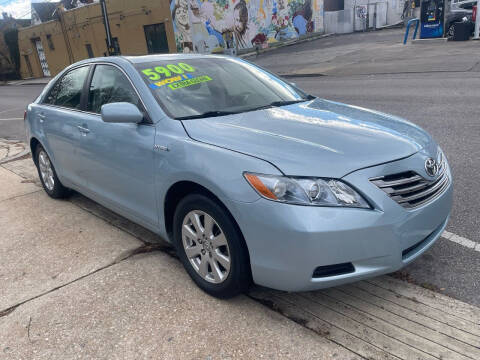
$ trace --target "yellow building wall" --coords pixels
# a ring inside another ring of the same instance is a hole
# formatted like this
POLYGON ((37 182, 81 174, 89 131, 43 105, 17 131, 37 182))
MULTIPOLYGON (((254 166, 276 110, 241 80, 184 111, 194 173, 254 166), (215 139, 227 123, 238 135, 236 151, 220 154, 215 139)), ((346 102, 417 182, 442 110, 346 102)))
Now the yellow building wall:
POLYGON ((60 23, 56 21, 49 22, 26 28, 20 30, 18 35, 19 39, 20 61, 21 61, 20 70, 22 78, 35 77, 43 77, 43 73, 33 39, 40 38, 44 49, 50 71, 53 76, 62 70, 65 66, 69 64, 68 59, 66 46, 60 23), (30 61, 33 72, 33 74, 30 74, 25 59, 26 54, 30 61), (46 36, 50 34, 54 49, 50 49, 46 36))
MULTIPOLYGON (((107 52, 106 36, 100 4, 94 4, 62 12, 63 27, 66 31, 62 31, 62 23, 56 20, 19 30, 19 45, 21 57, 21 74, 23 78, 30 77, 24 55, 28 55, 31 63, 34 77, 39 77, 43 76, 35 46, 32 39, 40 38, 44 48, 51 75, 55 75, 68 65, 88 57, 86 45, 90 43, 95 57, 104 56, 107 52), (55 49, 51 51, 47 39, 47 33, 51 36, 55 49)), ((112 37, 117 37, 122 55, 144 55, 148 53, 144 29, 144 25, 164 23, 170 52, 176 52, 176 47, 169 4, 169 0, 106 0, 112 37)))

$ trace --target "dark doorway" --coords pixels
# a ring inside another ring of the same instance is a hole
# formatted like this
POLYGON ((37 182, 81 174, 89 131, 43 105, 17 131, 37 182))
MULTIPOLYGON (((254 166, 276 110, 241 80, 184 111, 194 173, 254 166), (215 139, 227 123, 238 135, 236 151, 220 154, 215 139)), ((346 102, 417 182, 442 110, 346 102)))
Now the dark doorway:
POLYGON ((159 24, 145 25, 144 28, 147 45, 148 52, 149 54, 164 53, 169 53, 168 44, 165 28, 165 23, 157 23, 159 24))

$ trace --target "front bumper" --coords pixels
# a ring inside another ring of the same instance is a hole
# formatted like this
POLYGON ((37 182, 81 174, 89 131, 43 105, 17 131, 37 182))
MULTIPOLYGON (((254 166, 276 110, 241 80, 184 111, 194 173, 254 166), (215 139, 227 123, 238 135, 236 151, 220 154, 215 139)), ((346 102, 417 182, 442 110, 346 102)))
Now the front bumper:
POLYGON ((448 188, 439 196, 418 208, 407 210, 388 197, 385 193, 367 179, 378 176, 418 168, 419 158, 424 161, 421 153, 406 159, 354 172, 342 178, 359 190, 374 206, 373 210, 289 205, 261 199, 253 203, 245 203, 228 201, 227 205, 238 223, 246 241, 249 250, 253 279, 256 284, 285 291, 304 291, 334 286, 395 271, 403 267, 421 255, 438 239, 446 226, 451 209, 453 189, 449 167, 447 170, 450 181, 448 188), (344 263, 352 263, 355 271, 345 274, 323 277, 312 277, 316 267, 344 263))

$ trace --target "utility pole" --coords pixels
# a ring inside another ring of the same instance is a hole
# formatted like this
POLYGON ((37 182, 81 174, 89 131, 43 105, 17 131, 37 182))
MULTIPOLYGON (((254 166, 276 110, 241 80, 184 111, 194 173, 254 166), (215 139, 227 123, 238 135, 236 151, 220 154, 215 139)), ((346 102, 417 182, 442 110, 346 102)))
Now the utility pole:
POLYGON ((477 40, 479 39, 480 20, 479 12, 480 8, 480 0, 477 0, 476 11, 475 29, 474 34, 474 39, 477 40))
POLYGON ((114 48, 110 29, 110 25, 109 22, 107 9, 105 0, 100 0, 101 9, 102 11, 102 15, 106 33, 107 41, 107 52, 109 56, 117 55, 116 54, 116 49, 114 48))
POLYGON ((70 64, 74 64, 74 57, 69 38, 63 15, 64 15, 63 6, 62 2, 57 8, 58 17, 62 31, 67 51, 69 59, 70 64))

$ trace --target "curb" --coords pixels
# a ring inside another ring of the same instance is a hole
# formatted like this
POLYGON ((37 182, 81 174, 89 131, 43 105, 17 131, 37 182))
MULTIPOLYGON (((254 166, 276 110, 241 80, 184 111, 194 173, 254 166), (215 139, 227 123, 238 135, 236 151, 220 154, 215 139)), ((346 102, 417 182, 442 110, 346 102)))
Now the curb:
POLYGON ((53 77, 47 78, 43 77, 41 78, 30 78, 5 82, 2 84, 0 84, 0 86, 8 86, 33 85, 47 85, 53 77))
POLYGON ((42 85, 44 86, 48 84, 50 82, 38 82, 34 83, 32 82, 28 82, 26 83, 12 83, 0 84, 0 86, 27 86, 38 85, 42 85))

